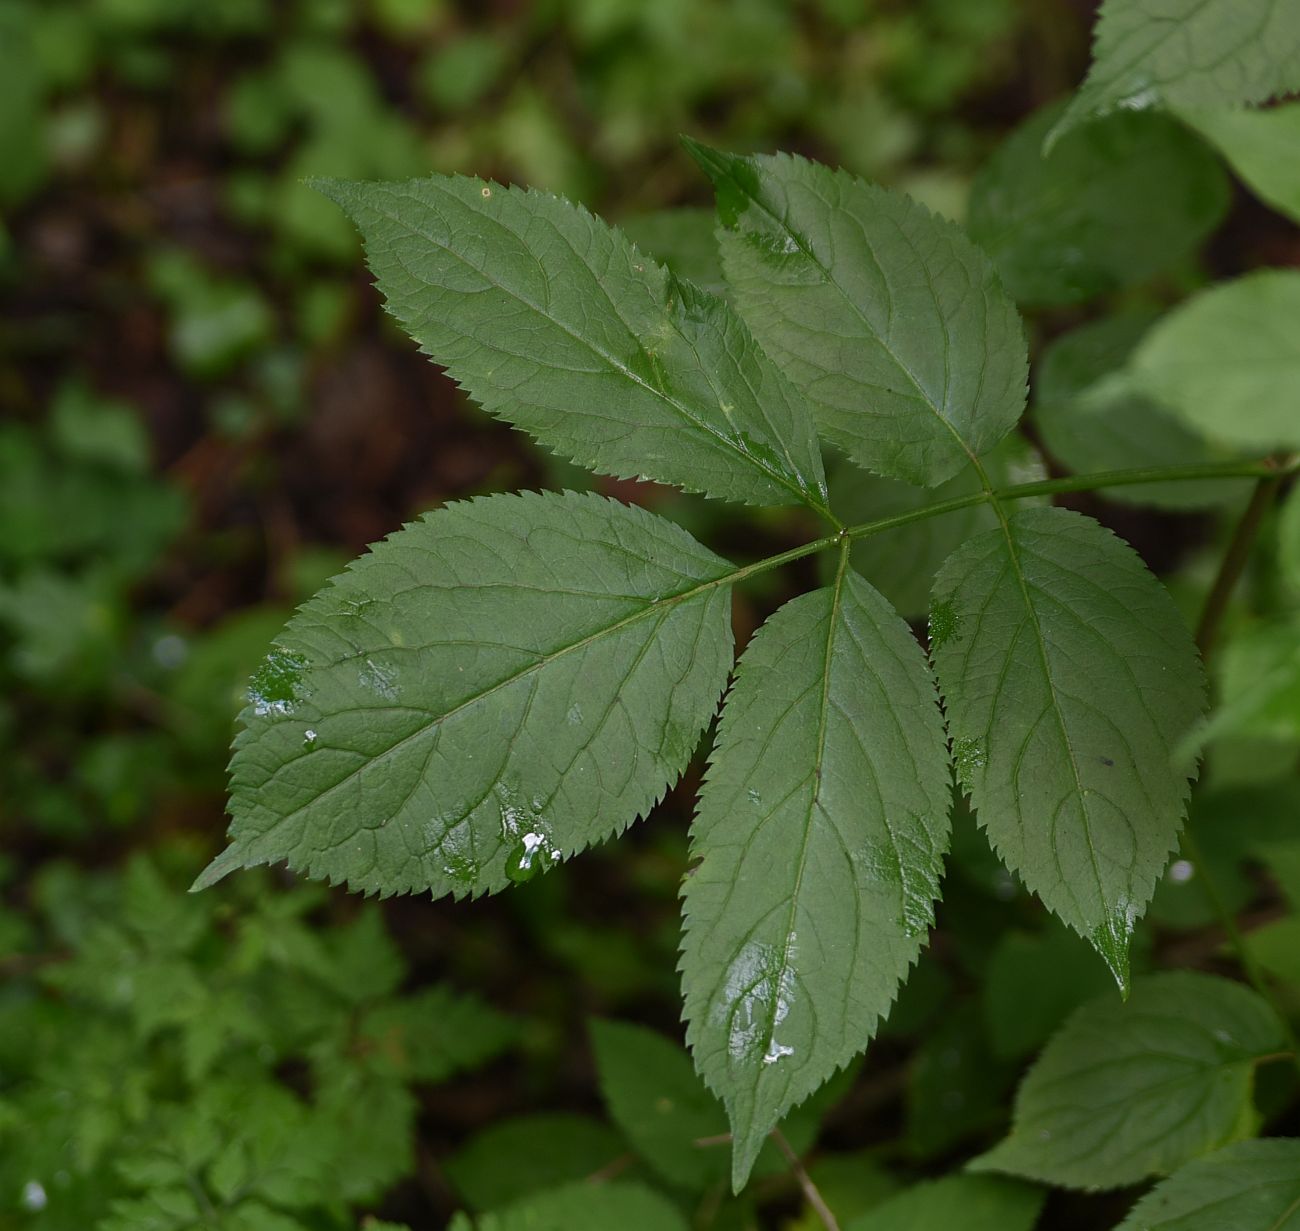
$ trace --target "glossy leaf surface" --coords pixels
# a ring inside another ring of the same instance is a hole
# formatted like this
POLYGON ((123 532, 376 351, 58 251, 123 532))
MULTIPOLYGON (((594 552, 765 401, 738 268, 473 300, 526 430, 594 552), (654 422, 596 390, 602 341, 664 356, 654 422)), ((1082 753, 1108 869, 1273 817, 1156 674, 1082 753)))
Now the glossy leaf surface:
POLYGON ((821 462, 810 418, 801 399, 727 304, 670 274, 616 230, 563 198, 462 177, 435 176, 403 183, 363 184, 321 180, 317 185, 348 212, 365 237, 369 262, 390 310, 422 348, 490 412, 522 428, 550 450, 606 474, 652 479, 706 494, 753 504, 824 504, 821 462))
POLYGON ((791 155, 738 157, 690 143, 691 151, 715 183, 724 271, 743 315, 760 342, 806 395, 827 438, 869 471, 921 485, 937 485, 995 445, 1019 419, 1025 403, 1026 351, 1022 325, 988 258, 958 228, 902 195, 791 155))
POLYGON ((717 703, 731 660, 726 563, 666 520, 605 498, 573 495, 495 496, 445 507, 380 543, 300 610, 253 681, 231 767, 231 845, 199 879, 207 885, 237 867, 286 860, 293 869, 376 893, 428 890, 460 896, 499 889, 622 829, 648 810, 682 770, 717 703))
POLYGON ((1095 522, 1062 508, 1009 512, 1004 527, 982 533, 953 554, 936 579, 930 623, 932 655, 943 692, 959 782, 969 793, 980 823, 1004 862, 1066 923, 1093 943, 1123 987, 1127 980, 1129 937, 1175 844, 1188 792, 1187 771, 1174 763, 1179 740, 1204 709, 1204 685, 1194 646, 1170 597, 1131 549, 1095 522))
POLYGON ((772 616, 746 649, 727 700, 692 833, 692 854, 699 862, 684 887, 683 982, 688 1033, 697 1068, 726 1105, 734 1136, 733 1183, 742 1185, 768 1132, 785 1113, 865 1047, 927 935, 948 839, 949 782, 937 697, 922 654, 906 625, 866 582, 842 567, 834 585, 794 599, 772 616))

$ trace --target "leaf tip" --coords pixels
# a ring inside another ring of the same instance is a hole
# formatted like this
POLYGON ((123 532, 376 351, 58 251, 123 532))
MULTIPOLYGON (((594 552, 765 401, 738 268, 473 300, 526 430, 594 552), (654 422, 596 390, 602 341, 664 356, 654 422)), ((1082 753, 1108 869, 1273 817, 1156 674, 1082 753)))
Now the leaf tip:
POLYGON ((242 849, 236 844, 231 844, 208 864, 191 885, 188 892, 197 893, 213 886, 231 873, 244 865, 242 849))

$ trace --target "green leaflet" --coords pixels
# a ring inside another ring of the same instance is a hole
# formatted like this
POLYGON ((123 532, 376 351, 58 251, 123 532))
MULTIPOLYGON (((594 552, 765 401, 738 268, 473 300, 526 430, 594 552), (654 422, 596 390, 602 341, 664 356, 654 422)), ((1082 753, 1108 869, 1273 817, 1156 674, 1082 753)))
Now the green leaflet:
POLYGON ((1212 108, 1264 102, 1275 95, 1300 89, 1300 8, 1288 0, 1104 0, 1096 26, 1091 70, 1060 121, 1048 136, 1049 145, 1080 124, 1118 110, 1212 108))
POLYGON ((670 522, 599 496, 566 494, 487 497, 449 506, 410 525, 374 548, 300 610, 253 681, 231 767, 231 845, 195 883, 202 888, 237 867, 283 860, 309 875, 384 894, 418 889, 459 896, 497 890, 622 829, 648 810, 681 771, 714 710, 732 658, 727 592, 732 568, 670 522))
POLYGON ((1241 180, 1263 201, 1296 221, 1300 221, 1300 103, 1290 103, 1263 110, 1245 108, 1187 111, 1182 118, 1219 149, 1241 180))
POLYGON ((1171 1170, 1252 1130, 1251 1098, 1256 1060, 1282 1048, 1281 1026, 1271 1008, 1251 989, 1216 976, 1190 972, 1173 972, 1137 979, 1127 1004, 1107 994, 1078 1011, 1051 1041, 1018 1089, 1012 1134, 970 1166, 977 1170, 995 1170, 1069 1187, 1115 1189, 1171 1170))
POLYGON ((987 257, 957 228, 909 199, 848 175, 789 155, 742 157, 717 152, 689 141, 688 147, 715 183, 723 266, 740 310, 759 341, 809 399, 825 436, 862 467, 919 485, 935 486, 993 447, 1017 421, 1024 407, 1027 360, 1022 324, 987 257))
POLYGON ((936 694, 919 647, 895 611, 842 560, 835 584, 791 600, 767 621, 746 650, 726 703, 692 833, 692 854, 701 862, 684 884, 683 985, 688 1034, 697 1069, 726 1104, 733 1131, 733 1185, 741 1187, 767 1134, 783 1114, 865 1047, 927 935, 948 839, 949 782, 936 694))
POLYGON ((1041 1189, 996 1177, 972 1175, 955 1175, 912 1187, 882 1203, 848 1224, 844 1231, 942 1231, 959 1228, 963 1231, 1032 1231, 1046 1195, 1041 1189))
MULTIPOLYGON (((1053 340, 1045 349, 1035 371, 1033 419, 1046 451, 1071 470, 1080 474, 1133 467, 1199 464, 1227 460, 1231 452, 1209 442, 1172 413, 1131 387, 1132 382, 1122 368, 1154 318, 1144 312, 1128 312, 1086 323, 1053 340)), ((1102 491, 1107 500, 1178 510, 1204 508, 1247 498, 1251 481, 1206 480, 1124 486, 1102 491)))
POLYGON ((1020 304, 1055 305, 1084 300, 1141 282, 1187 258, 1224 217, 1229 199, 1228 180, 1212 152, 1174 120, 1160 114, 1118 114, 1069 134, 1043 156, 1043 140, 1062 108, 1053 106, 1040 110, 1014 132, 983 166, 972 184, 967 224, 971 237, 990 254, 1008 291, 1020 304))
POLYGON ((1138 347, 1131 364, 1136 386, 1174 411, 1190 425, 1214 439, 1259 451, 1300 447, 1300 417, 1295 413, 1294 394, 1300 379, 1300 337, 1293 325, 1300 311, 1300 271, 1266 269, 1200 292, 1157 322, 1138 347))
POLYGON ((930 623, 932 656, 944 696, 959 780, 969 793, 982 826, 1003 860, 1044 903, 1097 948, 1123 988, 1127 981, 1129 938, 1176 841, 1188 792, 1187 772, 1173 763, 1180 737, 1205 709, 1203 678, 1190 637, 1172 600, 1129 547, 1091 520, 1061 508, 1010 512, 1003 527, 974 537, 948 560, 936 578, 930 623))
POLYGON ((1117 1231, 1300 1231, 1300 1140, 1279 1138, 1238 1142, 1185 1165, 1140 1200, 1117 1231))
POLYGON ((363 233, 371 266, 390 309, 415 340, 490 412, 521 427, 550 450, 590 468, 621 477, 643 477, 750 504, 826 506, 821 461, 811 421, 800 397, 753 341, 728 304, 675 277, 636 249, 620 232, 562 198, 462 177, 435 176, 403 183, 364 184, 327 180, 316 185, 344 208, 363 233))

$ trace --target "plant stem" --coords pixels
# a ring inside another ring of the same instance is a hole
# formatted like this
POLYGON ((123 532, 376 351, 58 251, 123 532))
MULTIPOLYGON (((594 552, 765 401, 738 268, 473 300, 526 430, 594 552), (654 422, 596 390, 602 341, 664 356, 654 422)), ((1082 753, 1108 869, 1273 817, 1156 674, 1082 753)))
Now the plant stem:
MULTIPOLYGON (((1195 637, 1202 659, 1207 663, 1215 647, 1233 593, 1242 574, 1266 514, 1276 498, 1282 479, 1295 470, 1294 459, 1285 459, 1259 476, 1250 500, 1234 530, 1204 604, 1195 637)), ((1194 873, 1211 908, 1218 920, 1243 972, 1254 989, 1273 1009, 1281 1025, 1292 1060, 1300 1071, 1300 1043, 1290 1020, 1277 999, 1262 969, 1247 945, 1235 918, 1209 870, 1209 865, 1189 823, 1184 826, 1181 843, 1184 856, 1193 865, 1194 873)))
POLYGON ((1250 501, 1235 528, 1203 608, 1196 632, 1196 642, 1203 659, 1208 659, 1215 645, 1234 590, 1243 572, 1265 516, 1275 501, 1285 471, 1279 471, 1259 478, 1254 488, 1250 501))
POLYGON ((817 539, 742 567, 710 584, 730 584, 839 545, 843 540, 868 537, 895 528, 980 504, 1019 500, 1041 496, 1150 483, 1250 477, 1276 482, 1300 471, 1300 462, 1290 461, 1283 465, 1266 462, 1231 462, 1111 471, 1031 482, 996 490, 989 486, 986 474, 976 465, 985 485, 981 490, 870 522, 842 528, 835 534, 817 539))
POLYGON ((779 1128, 772 1130, 771 1137, 790 1165, 791 1171, 797 1180, 809 1206, 816 1214, 827 1231, 840 1231, 839 1225, 834 1213, 830 1210, 797 1154, 779 1128))

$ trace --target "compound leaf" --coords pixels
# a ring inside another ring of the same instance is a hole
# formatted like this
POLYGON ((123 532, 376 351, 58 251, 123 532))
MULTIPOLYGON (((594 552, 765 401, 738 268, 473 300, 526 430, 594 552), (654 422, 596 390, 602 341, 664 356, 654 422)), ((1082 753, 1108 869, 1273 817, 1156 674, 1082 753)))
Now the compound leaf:
POLYGON ((415 522, 372 549, 299 611, 254 679, 231 766, 231 844, 195 885, 209 885, 236 867, 286 860, 292 868, 368 891, 468 894, 497 890, 622 829, 648 810, 681 771, 717 704, 732 659, 727 587, 731 567, 670 522, 595 495, 497 495, 449 506, 415 522))
POLYGON ((413 338, 490 412, 521 427, 551 451, 603 473, 658 480, 710 495, 754 504, 826 506, 821 461, 810 416, 801 399, 726 303, 681 280, 636 249, 621 233, 563 198, 463 177, 435 176, 403 183, 316 182, 319 188, 342 206, 364 234, 370 265, 391 311, 413 338))
POLYGON ((1196 295, 1160 320, 1139 344, 1131 364, 1137 386, 1211 438, 1259 451, 1300 448, 1300 418, 1293 407, 1294 391, 1300 381, 1300 338, 1293 324, 1300 312, 1300 270, 1263 270, 1213 287, 1196 295))
POLYGON ((1024 409, 1027 361, 1022 323, 987 257, 955 226, 902 195, 789 155, 741 157, 688 145, 716 186, 723 267, 744 317, 759 340, 810 400, 825 436, 866 469, 921 485, 936 485, 994 446, 1016 422, 1024 409))
POLYGON ((1108 994, 1077 1011, 1045 1049, 1018 1089, 1012 1134, 970 1165, 977 1170, 994 1170, 1069 1187, 1112 1189, 1171 1171, 1189 1160, 1251 1132, 1253 1074, 1258 1059, 1283 1047, 1280 1023, 1266 1002, 1248 988, 1219 977, 1193 972, 1173 972, 1137 979, 1127 1004, 1108 994))
POLYGON ((1264 102, 1275 95, 1300 89, 1300 5, 1284 0, 1104 0, 1095 30, 1092 65, 1087 77, 1048 139, 1050 143, 1085 121, 1120 110, 1212 108, 1264 102))
POLYGON ((733 1130, 733 1184, 742 1186, 768 1133, 788 1108, 806 1097, 867 1044, 919 950, 930 924, 947 842, 950 795, 944 743, 934 684, 912 633, 887 603, 842 561, 835 584, 794 599, 769 619, 747 648, 723 712, 693 831, 692 854, 701 861, 685 883, 682 969, 688 1036, 699 1072, 724 1101, 733 1130))
POLYGON ((1140 1200, 1117 1231, 1300 1231, 1300 1140, 1279 1138, 1238 1142, 1185 1165, 1140 1200))
POLYGON ((1090 519, 1058 507, 1010 512, 1002 527, 976 536, 951 556, 936 578, 930 622, 932 654, 945 700, 958 777, 970 795, 980 822, 1002 859, 1044 903, 1097 948, 1123 988, 1127 980, 1129 939, 1135 919, 1145 907, 1177 837, 1188 792, 1187 773, 1173 763, 1179 740, 1204 709, 1204 682, 1194 648, 1174 602, 1130 548, 1090 519))
POLYGON ((1009 292, 1022 304, 1051 305, 1077 302, 1138 283, 1184 260, 1223 218, 1229 201, 1229 182, 1213 152, 1174 120, 1161 114, 1118 114, 1066 136, 1043 158, 1043 139, 1061 109, 1049 106, 1023 123, 982 167, 972 186, 967 224, 971 237, 990 254, 1009 292))

